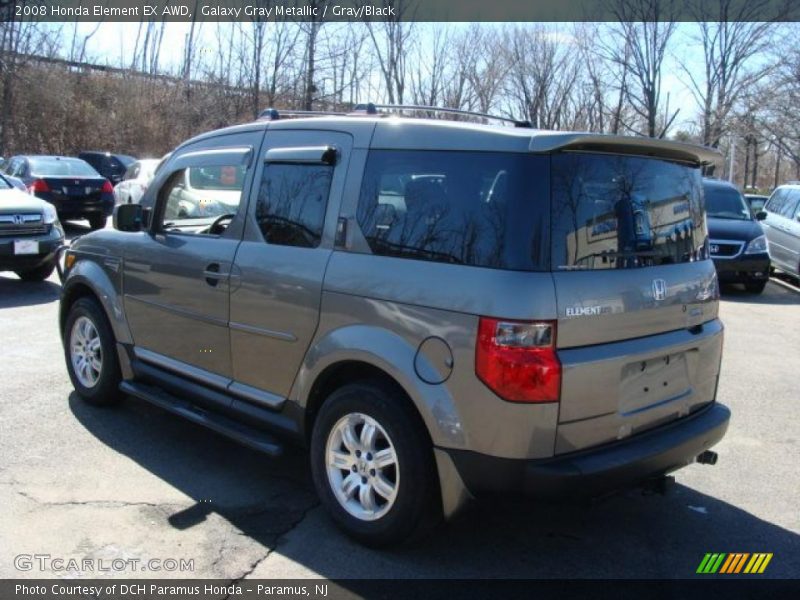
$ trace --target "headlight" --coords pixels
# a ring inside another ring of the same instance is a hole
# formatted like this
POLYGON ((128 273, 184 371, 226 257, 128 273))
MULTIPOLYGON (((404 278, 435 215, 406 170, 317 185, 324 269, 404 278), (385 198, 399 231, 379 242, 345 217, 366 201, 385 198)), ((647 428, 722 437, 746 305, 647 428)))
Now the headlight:
POLYGON ((58 221, 57 213, 55 208, 52 204, 46 203, 43 212, 43 219, 45 224, 52 224, 58 221))
POLYGON ((752 254, 763 253, 767 252, 767 246, 766 237, 763 235, 753 239, 749 242, 746 249, 745 254, 752 254))

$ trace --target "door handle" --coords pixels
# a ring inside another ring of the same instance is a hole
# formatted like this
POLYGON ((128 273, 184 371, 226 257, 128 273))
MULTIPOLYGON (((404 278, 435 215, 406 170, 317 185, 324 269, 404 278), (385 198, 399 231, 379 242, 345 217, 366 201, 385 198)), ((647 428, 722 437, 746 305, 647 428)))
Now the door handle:
POLYGON ((220 265, 217 263, 212 263, 207 265, 203 273, 207 284, 213 287, 216 287, 220 280, 224 275, 220 271, 220 265))

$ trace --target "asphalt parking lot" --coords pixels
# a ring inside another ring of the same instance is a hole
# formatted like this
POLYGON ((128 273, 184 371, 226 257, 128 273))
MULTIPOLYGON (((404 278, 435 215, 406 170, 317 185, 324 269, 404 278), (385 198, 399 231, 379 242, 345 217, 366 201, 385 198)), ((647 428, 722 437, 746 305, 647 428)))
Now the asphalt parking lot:
POLYGON ((589 506, 539 505, 513 499, 480 502, 418 546, 377 552, 351 543, 332 526, 315 498, 304 454, 297 452, 274 461, 132 398, 113 410, 87 407, 74 394, 66 372, 57 327, 58 279, 30 285, 5 272, 0 275, 0 337, 3 351, 0 372, 0 578, 97 576, 97 572, 44 569, 18 570, 18 555, 48 554, 53 558, 193 559, 194 571, 100 573, 104 576, 147 577, 291 578, 295 577, 378 578, 474 577, 485 578, 690 578, 706 552, 774 552, 765 577, 797 577, 800 572, 800 422, 797 417, 800 362, 800 293, 771 282, 762 296, 752 296, 736 289, 725 290, 721 310, 727 336, 718 398, 733 409, 729 434, 717 448, 720 462, 714 467, 694 465, 677 473, 677 484, 668 497, 631 492, 589 506))

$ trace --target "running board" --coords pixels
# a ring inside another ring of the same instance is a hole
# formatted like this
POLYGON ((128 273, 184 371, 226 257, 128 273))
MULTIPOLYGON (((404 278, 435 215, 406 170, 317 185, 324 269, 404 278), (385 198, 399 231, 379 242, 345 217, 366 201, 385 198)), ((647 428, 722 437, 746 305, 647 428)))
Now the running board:
POLYGON ((121 392, 151 403, 163 409, 197 423, 253 449, 273 457, 280 456, 283 452, 284 448, 282 444, 270 435, 262 431, 237 422, 225 416, 202 409, 157 388, 133 381, 123 381, 119 387, 121 392))

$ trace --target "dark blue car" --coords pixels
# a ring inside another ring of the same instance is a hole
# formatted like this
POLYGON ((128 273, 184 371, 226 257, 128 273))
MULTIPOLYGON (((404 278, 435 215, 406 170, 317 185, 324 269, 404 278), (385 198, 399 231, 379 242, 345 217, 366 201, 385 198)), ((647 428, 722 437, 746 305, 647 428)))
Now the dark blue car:
POLYGON ((110 182, 83 160, 71 157, 34 155, 34 156, 13 156, 2 168, 3 173, 22 180, 30 193, 54 205, 61 220, 87 218, 93 230, 105 227, 107 217, 111 215, 114 205, 113 187, 110 182))

